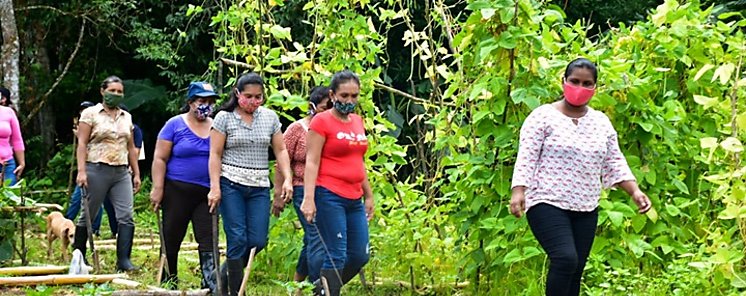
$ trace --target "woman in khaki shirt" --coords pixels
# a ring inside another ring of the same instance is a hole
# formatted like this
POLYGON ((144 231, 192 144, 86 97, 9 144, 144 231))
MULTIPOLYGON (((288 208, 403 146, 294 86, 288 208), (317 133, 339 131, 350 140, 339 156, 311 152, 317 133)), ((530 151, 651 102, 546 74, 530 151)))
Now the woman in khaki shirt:
MULTIPOLYGON (((140 189, 140 173, 138 165, 138 155, 133 138, 133 125, 130 114, 118 107, 123 100, 124 87, 121 79, 115 76, 109 76, 101 85, 102 102, 83 111, 79 120, 78 133, 77 161, 78 167, 77 184, 88 191, 88 213, 96 213, 101 206, 105 198, 109 199, 114 207, 118 224, 117 245, 117 262, 116 266, 118 271, 131 271, 137 269, 130 260, 134 232, 133 211, 133 194, 140 189), (130 174, 130 167, 133 175, 130 174)), ((73 247, 80 250, 85 256, 88 233, 86 228, 84 211, 77 223, 73 247)))

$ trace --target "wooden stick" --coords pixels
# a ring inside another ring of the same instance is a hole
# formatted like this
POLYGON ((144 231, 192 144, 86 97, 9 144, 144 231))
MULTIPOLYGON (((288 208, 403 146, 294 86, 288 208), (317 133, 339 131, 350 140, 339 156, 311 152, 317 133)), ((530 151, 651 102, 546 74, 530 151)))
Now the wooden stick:
POLYGON ((40 285, 70 285, 90 283, 96 283, 98 284, 112 281, 113 279, 120 278, 126 278, 127 274, 103 274, 101 275, 55 275, 33 276, 11 277, 0 277, 0 286, 17 286, 40 285))
POLYGON ((223 295, 222 286, 222 280, 220 272, 220 259, 219 236, 219 212, 216 210, 212 215, 212 236, 214 264, 215 266, 214 274, 216 279, 216 294, 221 296, 223 295))
POLYGON ((252 262, 253 262, 256 251, 256 247, 255 247, 251 249, 249 259, 246 267, 245 272, 239 291, 238 295, 244 296, 246 285, 250 274, 252 262))
POLYGON ((209 294, 210 290, 208 289, 204 289, 200 290, 180 291, 159 290, 153 291, 129 290, 124 290, 116 291, 111 294, 113 296, 175 296, 204 296, 209 294))
MULTIPOLYGON (((156 212, 156 217, 160 239, 159 241, 160 245, 160 252, 161 252, 159 268, 156 281, 160 285, 164 269, 165 267, 165 271, 170 277, 171 273, 169 269, 168 260, 166 255, 165 238, 163 231, 163 227, 162 222, 160 215, 160 211, 158 209, 156 212)), ((174 275, 176 272, 174 270, 174 275)))
POLYGON ((136 281, 120 278, 116 278, 111 281, 111 283, 117 285, 124 286, 128 288, 132 288, 134 289, 138 288, 144 285, 141 283, 136 281))
POLYGON ((167 254, 161 254, 160 259, 158 270, 156 277, 156 281, 159 286, 162 284, 162 278, 164 269, 164 265, 166 265, 166 260, 167 262, 166 255, 167 254))
POLYGON ((63 273, 67 271, 69 267, 67 266, 23 266, 19 267, 0 268, 0 275, 11 276, 36 275, 43 275, 58 274, 63 273))

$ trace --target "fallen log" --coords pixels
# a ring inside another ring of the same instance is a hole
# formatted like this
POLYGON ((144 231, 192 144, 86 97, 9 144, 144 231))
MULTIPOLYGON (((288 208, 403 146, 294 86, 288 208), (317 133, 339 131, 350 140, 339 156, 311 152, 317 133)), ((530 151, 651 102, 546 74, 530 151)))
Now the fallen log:
POLYGON ((0 275, 9 276, 39 275, 44 275, 59 274, 64 273, 68 270, 69 266, 22 266, 20 267, 16 267, 0 268, 0 275))
POLYGON ((0 278, 0 286, 17 286, 40 285, 72 285, 90 283, 97 283, 97 284, 109 282, 118 278, 126 278, 127 274, 103 274, 101 275, 55 275, 33 276, 11 277, 4 277, 0 278))
POLYGON ((7 212, 37 212, 41 213, 49 210, 50 209, 61 211, 65 209, 61 206, 56 204, 42 204, 38 203, 34 205, 20 206, 11 206, 1 207, 0 210, 7 212))
MULTIPOLYGON (((186 243, 181 245, 180 251, 184 251, 197 250, 198 248, 198 243, 186 243)), ((154 245, 137 245, 132 248, 136 250, 157 250, 160 248, 158 245, 152 246, 154 245)), ((97 243, 96 248, 98 250, 116 250, 116 244, 110 244, 98 245, 97 243)), ((226 248, 226 244, 222 244, 219 246, 222 250, 226 248)))
POLYGON ((111 294, 113 296, 183 296, 204 296, 209 294, 210 290, 208 289, 203 289, 201 290, 190 290, 186 291, 172 290, 147 291, 135 290, 122 290, 116 291, 111 294))

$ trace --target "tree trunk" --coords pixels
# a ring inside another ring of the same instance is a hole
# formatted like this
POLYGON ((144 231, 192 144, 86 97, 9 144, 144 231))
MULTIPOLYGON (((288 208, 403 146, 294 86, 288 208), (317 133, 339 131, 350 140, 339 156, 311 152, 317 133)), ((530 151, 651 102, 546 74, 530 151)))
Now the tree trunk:
POLYGON ((12 103, 20 112, 19 97, 19 59, 20 47, 17 27, 12 0, 0 0, 0 24, 2 27, 2 50, 1 50, 3 77, 3 85, 10 90, 12 103))

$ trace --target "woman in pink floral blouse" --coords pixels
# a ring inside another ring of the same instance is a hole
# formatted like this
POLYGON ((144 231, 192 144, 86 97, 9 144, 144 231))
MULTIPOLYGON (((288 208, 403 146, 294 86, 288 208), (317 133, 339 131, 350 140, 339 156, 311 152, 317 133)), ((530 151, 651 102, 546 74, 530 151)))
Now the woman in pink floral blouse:
POLYGON ((621 187, 630 195, 638 207, 640 213, 646 213, 651 207, 651 201, 639 188, 618 144, 617 133, 606 115, 587 106, 595 91, 597 76, 596 66, 587 59, 579 58, 567 65, 563 81, 563 99, 554 103, 543 105, 532 111, 521 127, 519 151, 513 175, 510 208, 512 214, 520 218, 525 210, 532 232, 551 260, 546 285, 546 295, 579 295, 581 276, 594 239, 598 216, 598 202, 602 188, 621 187))

